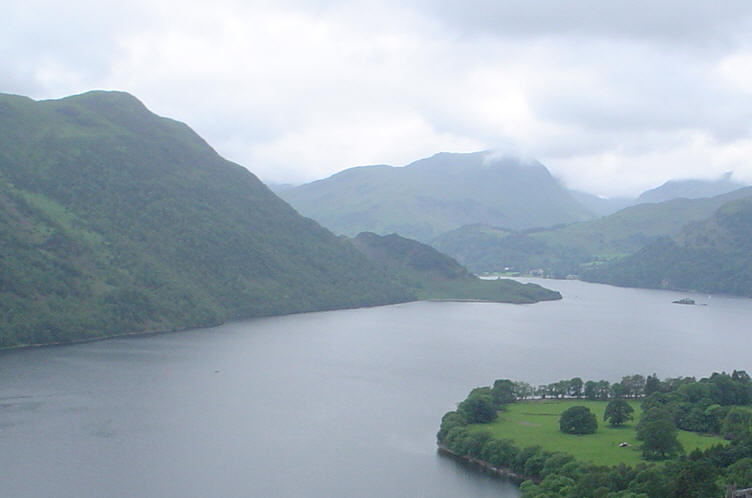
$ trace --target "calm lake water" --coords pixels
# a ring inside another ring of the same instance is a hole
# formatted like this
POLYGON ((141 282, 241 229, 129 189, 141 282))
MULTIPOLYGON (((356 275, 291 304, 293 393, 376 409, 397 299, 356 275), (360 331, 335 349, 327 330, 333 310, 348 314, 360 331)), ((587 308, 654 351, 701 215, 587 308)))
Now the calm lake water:
POLYGON ((688 294, 705 307, 670 304, 687 293, 616 288, 573 281, 538 281, 563 293, 563 301, 526 305, 421 302, 376 308, 305 314, 238 322, 211 329, 0 354, 0 479, 3 497, 400 497, 518 497, 517 488, 436 454, 435 436, 441 417, 474 386, 487 385, 497 378, 520 379, 536 384, 574 377, 615 380, 632 373, 705 376, 715 370, 752 369, 750 331, 752 299, 688 294))

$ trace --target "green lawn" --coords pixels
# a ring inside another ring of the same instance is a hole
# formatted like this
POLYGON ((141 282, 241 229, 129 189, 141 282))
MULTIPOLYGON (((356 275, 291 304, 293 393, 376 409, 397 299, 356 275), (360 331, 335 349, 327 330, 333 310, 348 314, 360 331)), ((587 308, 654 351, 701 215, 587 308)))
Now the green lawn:
MULTIPOLYGON (((634 421, 619 428, 612 428, 603 421, 603 415, 607 402, 603 401, 569 400, 537 400, 509 404, 505 412, 500 412, 497 421, 490 424, 479 424, 471 426, 471 430, 489 430, 496 439, 512 439, 521 448, 538 445, 549 451, 559 451, 569 453, 579 459, 605 465, 615 465, 621 463, 632 465, 641 462, 640 442, 635 437, 635 426, 641 412, 639 401, 628 401, 634 410, 634 421), (587 406, 598 418, 598 430, 594 435, 570 435, 559 432, 559 416, 565 409, 578 405, 587 406), (621 442, 627 442, 630 447, 618 447, 621 442)), ((721 438, 679 430, 678 437, 687 454, 696 448, 705 449, 717 443, 726 441, 721 438)))

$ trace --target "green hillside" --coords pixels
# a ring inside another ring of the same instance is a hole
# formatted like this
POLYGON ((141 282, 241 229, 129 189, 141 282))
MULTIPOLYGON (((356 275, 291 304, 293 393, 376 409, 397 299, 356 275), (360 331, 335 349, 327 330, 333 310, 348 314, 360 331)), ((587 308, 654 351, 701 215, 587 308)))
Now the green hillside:
POLYGON ((671 237, 662 238, 639 251, 617 262, 586 272, 582 277, 588 280, 626 286, 691 290, 715 293, 725 293, 748 296, 752 296, 752 199, 742 199, 725 204, 708 220, 687 225, 681 232, 671 237))
POLYGON ((540 301, 561 299, 561 295, 557 292, 549 290, 535 284, 523 284, 510 279, 492 280, 482 280, 471 274, 453 259, 422 243, 393 234, 381 236, 367 231, 352 239, 353 244, 367 256, 373 263, 382 267, 386 273, 398 275, 402 284, 414 290, 421 299, 471 300, 519 303, 531 303, 540 301))
POLYGON ((752 188, 748 187, 711 198, 691 199, 677 199, 660 203, 649 203, 628 207, 608 216, 594 220, 541 230, 513 231, 478 225, 464 227, 437 237, 432 244, 441 251, 456 258, 459 262, 475 272, 492 271, 502 271, 507 268, 523 272, 542 268, 546 273, 556 276, 581 273, 588 266, 619 259, 634 253, 662 237, 677 235, 686 224, 708 218, 722 205, 733 200, 752 197, 752 188))
POLYGON ((480 223, 518 229, 591 219, 594 215, 577 202, 550 174, 542 164, 510 158, 495 158, 486 151, 468 154, 441 153, 403 167, 375 166, 351 168, 320 181, 280 191, 280 196, 301 212, 337 233, 353 236, 365 230, 381 234, 395 233, 427 243, 441 233, 469 224, 480 223))
POLYGON ((0 95, 0 309, 0 347, 77 340, 115 334, 205 326, 234 318, 382 304, 414 299, 416 295, 368 262, 353 246, 300 215, 272 193, 248 170, 223 159, 186 125, 154 115, 131 95, 115 92, 92 92, 59 100, 37 102, 21 96, 0 95))

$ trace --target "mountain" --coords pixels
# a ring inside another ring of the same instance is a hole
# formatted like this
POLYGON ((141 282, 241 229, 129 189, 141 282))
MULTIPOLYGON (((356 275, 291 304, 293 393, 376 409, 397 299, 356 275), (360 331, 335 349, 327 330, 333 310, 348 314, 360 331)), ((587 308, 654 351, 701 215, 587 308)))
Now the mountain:
POLYGON ((421 299, 452 299, 477 300, 518 303, 531 303, 540 301, 561 299, 561 295, 557 292, 549 290, 535 284, 523 284, 510 279, 488 280, 479 279, 450 257, 425 244, 393 234, 382 236, 369 232, 365 232, 350 240, 373 263, 382 267, 386 273, 399 275, 403 284, 414 290, 421 299))
POLYGON ((717 196, 723 194, 745 187, 745 185, 731 180, 731 174, 730 172, 715 180, 702 180, 698 179, 678 180, 671 180, 656 188, 646 191, 639 196, 636 203, 652 203, 665 201, 678 198, 683 198, 692 199, 717 196))
POLYGON ((676 199, 660 203, 648 203, 631 206, 611 215, 594 220, 541 230, 513 231, 480 225, 467 226, 441 235, 434 240, 432 246, 453 257, 474 272, 503 271, 507 268, 514 271, 528 272, 534 269, 540 269, 553 276, 563 276, 580 273, 585 265, 590 265, 621 258, 634 253, 662 237, 676 235, 688 223, 707 219, 721 206, 733 200, 752 197, 752 186, 711 198, 691 199, 676 199))
POLYGON ((382 304, 415 299, 415 293, 372 264, 349 243, 302 216, 271 192, 249 170, 223 159, 185 124, 151 114, 136 98, 121 92, 92 92, 63 99, 39 102, 20 96, 0 95, 0 294, 0 347, 39 343, 66 342, 116 334, 205 326, 236 318, 382 304))
POLYGON ((635 204, 637 199, 626 197, 607 198, 584 192, 575 190, 569 190, 570 194, 573 198, 590 211, 599 216, 606 216, 625 208, 635 204))
POLYGON ((466 153, 443 153, 400 167, 381 165, 350 168, 325 179, 282 191, 278 194, 304 215, 312 218, 336 233, 352 236, 365 230, 381 234, 393 233, 427 242, 439 234, 468 224, 479 223, 518 229, 591 219, 594 215, 581 205, 554 179, 543 165, 536 161, 524 161, 509 157, 497 157, 487 152, 466 153))
POLYGON ((674 236, 661 238, 634 254, 614 263, 586 272, 583 277, 588 280, 626 286, 656 288, 665 288, 752 296, 752 199, 743 199, 724 204, 707 220, 690 224, 674 236))

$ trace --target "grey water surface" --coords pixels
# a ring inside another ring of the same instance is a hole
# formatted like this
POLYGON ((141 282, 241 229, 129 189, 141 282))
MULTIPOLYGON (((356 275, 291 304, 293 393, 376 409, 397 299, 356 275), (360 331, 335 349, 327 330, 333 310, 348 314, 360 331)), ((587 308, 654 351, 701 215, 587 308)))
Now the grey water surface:
POLYGON ((619 380, 623 375, 705 376, 716 370, 752 369, 749 352, 752 299, 621 288, 571 281, 537 281, 562 292, 563 301, 524 305, 477 303, 421 302, 374 308, 294 315, 236 322, 211 329, 0 353, 0 484, 2 496, 17 497, 511 497, 520 496, 516 487, 436 453, 435 436, 443 412, 453 409, 472 387, 491 384, 495 378, 511 378, 536 384, 571 378, 619 380), (698 306, 675 305, 670 301, 686 296, 696 299, 698 306))

